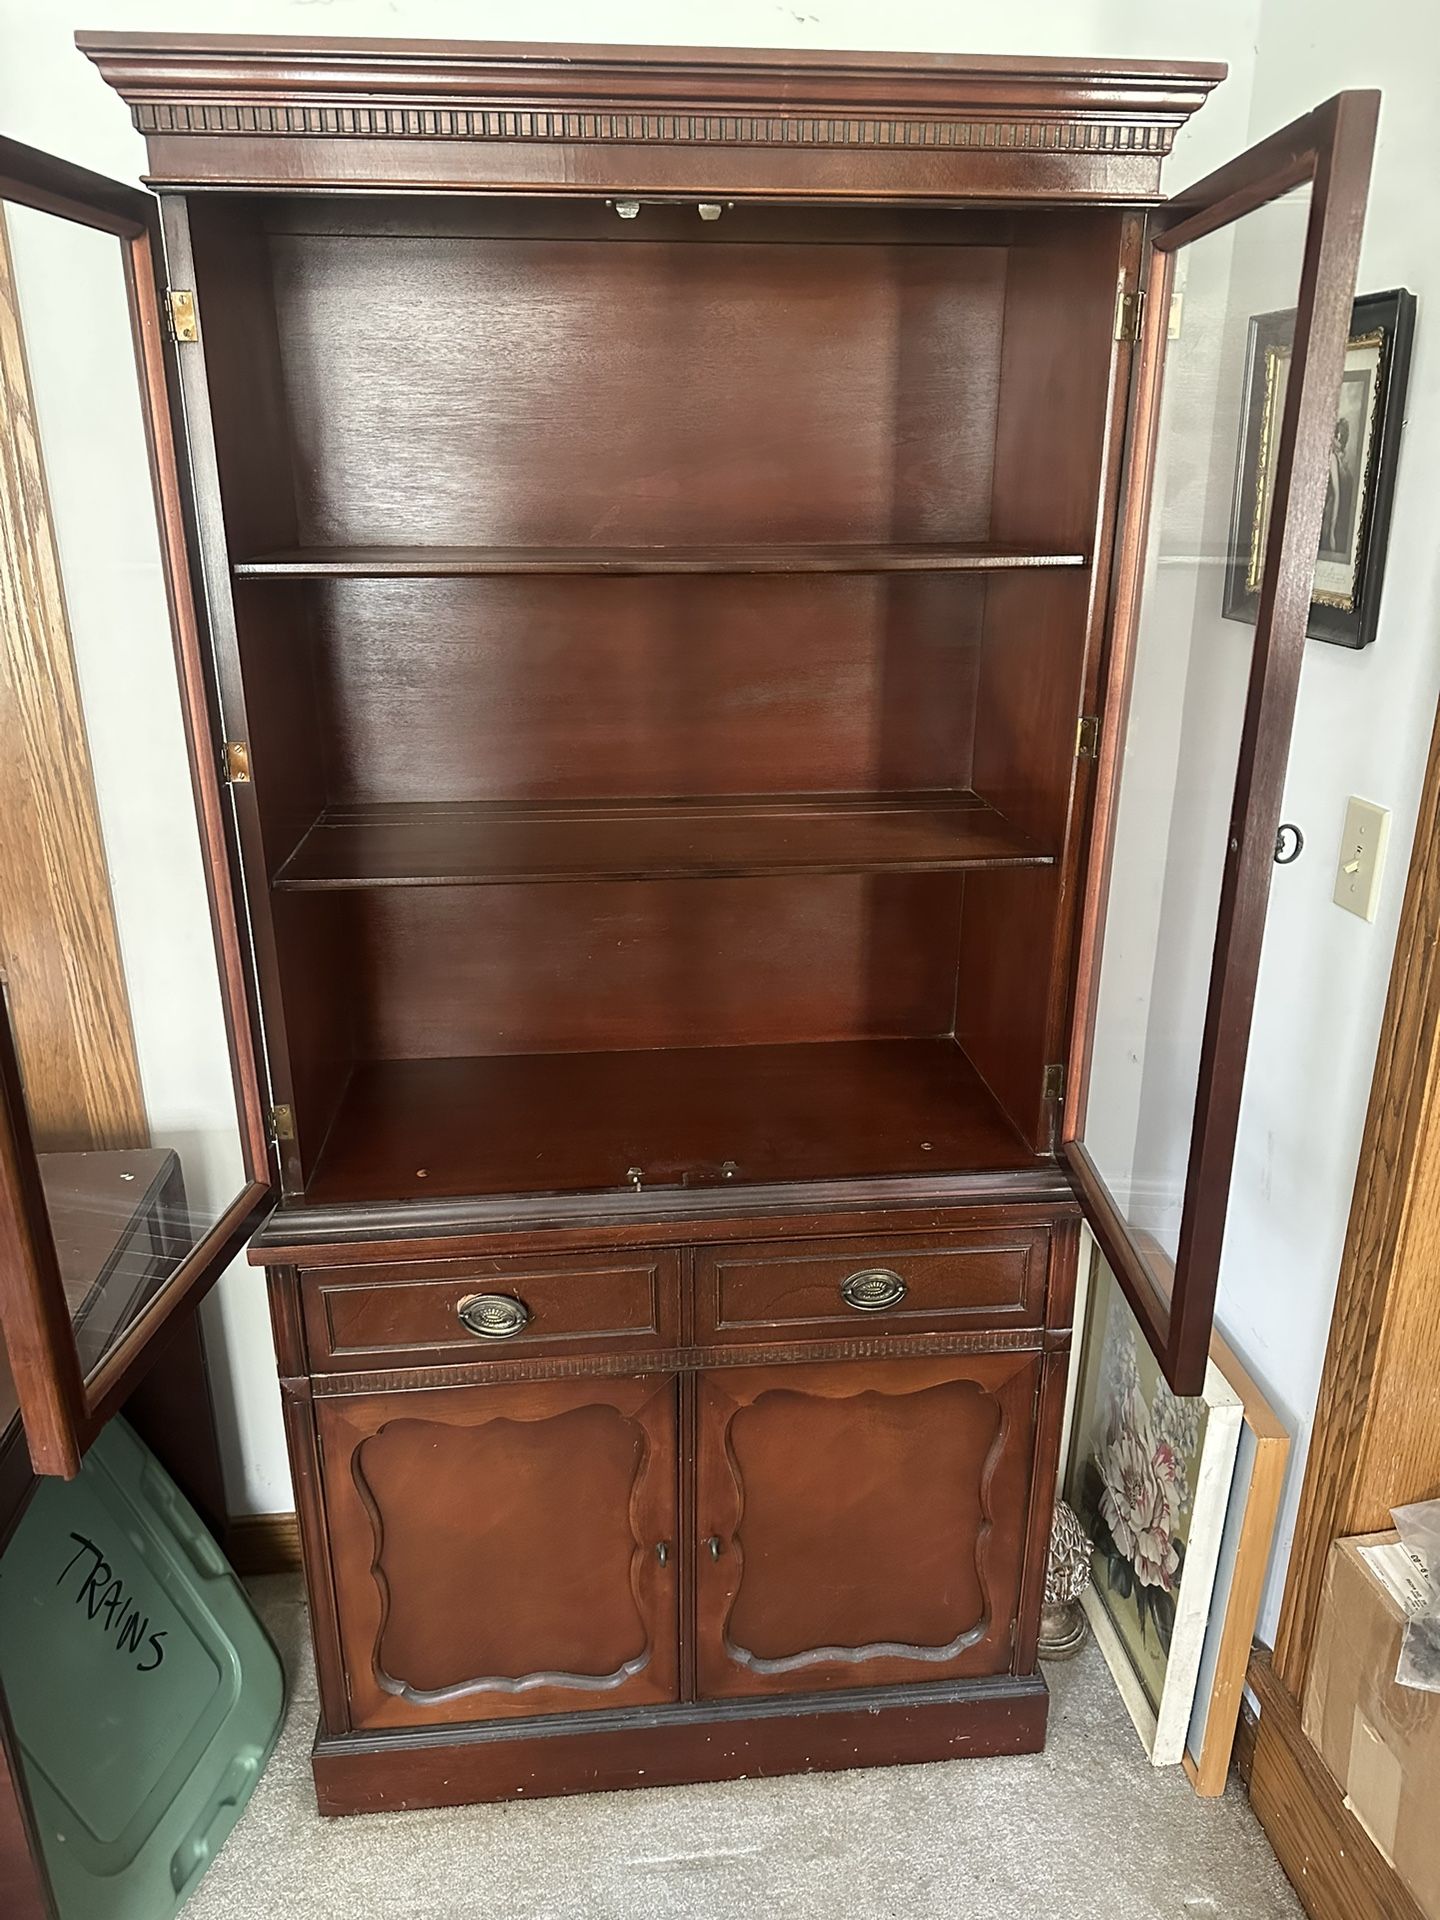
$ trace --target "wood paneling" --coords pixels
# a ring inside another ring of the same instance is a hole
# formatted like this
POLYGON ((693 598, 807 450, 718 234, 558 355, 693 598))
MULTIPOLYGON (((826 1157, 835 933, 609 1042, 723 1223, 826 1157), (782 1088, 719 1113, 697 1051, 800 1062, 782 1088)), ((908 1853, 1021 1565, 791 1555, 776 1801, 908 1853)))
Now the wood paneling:
POLYGON ((910 575, 883 579, 856 576, 342 581, 266 587, 260 600, 311 595, 333 803, 945 788, 968 785, 983 585, 971 577, 910 575))
POLYGON ((407 1726, 654 1704, 675 1696, 678 1655, 675 1382, 641 1376, 329 1399, 316 1407, 352 1714, 359 1726, 407 1726))
POLYGON ((410 1059, 487 1054, 786 1043, 946 1033, 951 1023, 961 882, 955 876, 887 876, 621 883, 532 887, 384 889, 357 893, 276 895, 298 920, 341 907, 330 990, 353 997, 357 1053, 363 1059, 410 1059))
POLYGON ((1009 1667, 1023 1553, 1039 1355, 1018 1353, 952 1361, 921 1361, 713 1372, 701 1378, 697 1443, 697 1650, 700 1692, 709 1697, 851 1687, 1001 1672, 1009 1667))
POLYGON ((1433 1363, 1440 1337, 1440 1292, 1434 1283, 1440 1248, 1440 727, 1438 721, 1430 747, 1327 1349, 1275 1648, 1275 1672, 1295 1696, 1303 1697, 1331 1544, 1335 1539, 1387 1527, 1392 1506, 1440 1494, 1440 1372, 1433 1363))
POLYGON ((1063 219, 1028 241, 1020 234, 1010 249, 992 508, 992 535, 1024 541, 1042 523, 1097 557, 1097 569, 1079 575, 996 577, 987 589, 971 783, 1061 859, 1052 873, 1008 875, 964 917, 959 953, 956 1031, 981 1073, 1038 1151, 1050 1149, 1057 1115, 1043 1088, 1046 1066, 1063 1060, 1073 911, 1085 822, 1075 805, 1082 768, 1076 757, 1076 733, 1099 650, 1129 351, 1113 340, 1117 284, 1139 252, 1137 226, 1113 214, 1063 219), (1056 437, 1052 423, 1064 419, 1067 432, 1056 437))
POLYGON ((1262 1705, 1250 1777, 1250 1795, 1256 1814, 1311 1920, 1423 1920, 1423 1913, 1349 1807, 1344 1794, 1303 1732, 1299 1707, 1269 1660, 1260 1653, 1251 1664, 1250 1681, 1262 1705))
POLYGON ((681 544, 725 542, 968 541, 986 538, 1005 260, 1001 248, 767 245, 612 247, 599 242, 274 234, 271 243, 302 545, 681 544), (624 315, 624 353, 614 352, 617 316, 624 315))
POLYGON ((1028 1166, 1033 1160, 953 1043, 914 1040, 366 1063, 357 1068, 307 1196, 313 1201, 382 1203, 413 1197, 628 1189, 633 1167, 646 1187, 743 1183, 815 1177, 1028 1166))
POLYGON ((61 563, 49 507, 40 434, 27 371, 20 306, 3 213, 0 207, 0 730, 7 745, 0 759, 0 956, 36 1146, 54 1150, 145 1145, 148 1131, 66 610, 61 563))

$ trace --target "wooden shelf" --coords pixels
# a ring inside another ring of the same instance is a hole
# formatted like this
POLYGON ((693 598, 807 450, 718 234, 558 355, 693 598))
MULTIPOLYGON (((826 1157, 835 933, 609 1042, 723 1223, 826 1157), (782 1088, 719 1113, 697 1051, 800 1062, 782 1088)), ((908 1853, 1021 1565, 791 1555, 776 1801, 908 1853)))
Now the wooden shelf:
POLYGON ((700 1184, 747 1186, 765 1182, 1029 1169, 1038 1164, 952 1039, 931 1038, 761 1046, 371 1062, 356 1067, 305 1200, 311 1205, 380 1204, 461 1196, 634 1190, 630 1169, 640 1169, 642 1190, 700 1184))
POLYGON ((234 573, 244 578, 439 577, 488 575, 719 574, 760 574, 962 572, 1084 567, 1086 556, 1071 552, 1037 552, 1032 549, 981 543, 842 543, 834 544, 746 544, 709 546, 355 547, 302 548, 256 556, 236 562, 234 573))
POLYGON ((589 803, 400 804, 329 810, 316 821, 274 878, 278 890, 304 890, 831 873, 958 871, 976 868, 1049 865, 1053 859, 970 791, 885 796, 784 796, 707 800, 598 801, 589 803))

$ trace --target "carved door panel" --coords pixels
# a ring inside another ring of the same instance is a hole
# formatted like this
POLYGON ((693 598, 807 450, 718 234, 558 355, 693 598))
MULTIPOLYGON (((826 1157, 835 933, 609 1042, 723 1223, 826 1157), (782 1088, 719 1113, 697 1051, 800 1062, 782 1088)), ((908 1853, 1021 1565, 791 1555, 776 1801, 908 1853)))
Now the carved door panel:
POLYGON ((1007 1671, 1012 1662, 1027 1527, 1040 1355, 1021 1351, 958 1358, 714 1371, 701 1377, 698 1452, 697 1656, 700 1693, 706 1697, 937 1680, 1007 1671))
POLYGON ((676 1386, 673 1376, 438 1388, 316 1400, 340 1634, 353 1726, 423 1725, 659 1703, 676 1695, 678 1652, 676 1521, 676 1386))

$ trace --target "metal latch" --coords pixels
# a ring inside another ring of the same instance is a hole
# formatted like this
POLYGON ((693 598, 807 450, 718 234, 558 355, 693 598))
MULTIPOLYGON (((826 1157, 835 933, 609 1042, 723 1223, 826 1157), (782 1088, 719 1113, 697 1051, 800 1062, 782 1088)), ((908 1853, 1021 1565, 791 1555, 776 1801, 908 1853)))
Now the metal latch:
POLYGON ((171 336, 178 342, 185 343, 198 341, 198 322, 193 291, 188 289, 167 289, 167 303, 171 336))
POLYGON ((1063 1063, 1052 1063, 1045 1066, 1042 1087, 1043 1097, 1046 1101, 1063 1102, 1065 1081, 1065 1068, 1063 1063))
POLYGON ((1080 716, 1077 726, 1076 743, 1076 759, 1094 759, 1098 758, 1099 736, 1099 717, 1092 715, 1080 716))

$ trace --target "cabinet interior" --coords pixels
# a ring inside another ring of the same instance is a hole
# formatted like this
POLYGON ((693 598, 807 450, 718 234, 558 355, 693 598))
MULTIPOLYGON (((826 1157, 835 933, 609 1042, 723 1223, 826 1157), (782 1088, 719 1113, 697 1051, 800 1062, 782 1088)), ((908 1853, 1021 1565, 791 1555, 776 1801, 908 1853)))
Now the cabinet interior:
POLYGON ((604 201, 209 195, 188 202, 253 782, 269 897, 253 897, 275 1087, 294 1112, 287 1187, 324 1203, 1026 1167, 1052 1147, 1045 1067, 1062 1057, 1078 825, 1071 820, 1077 717, 1084 708, 1122 220, 1118 210, 977 211, 736 203, 703 220, 694 203, 646 204, 629 220, 604 201))

